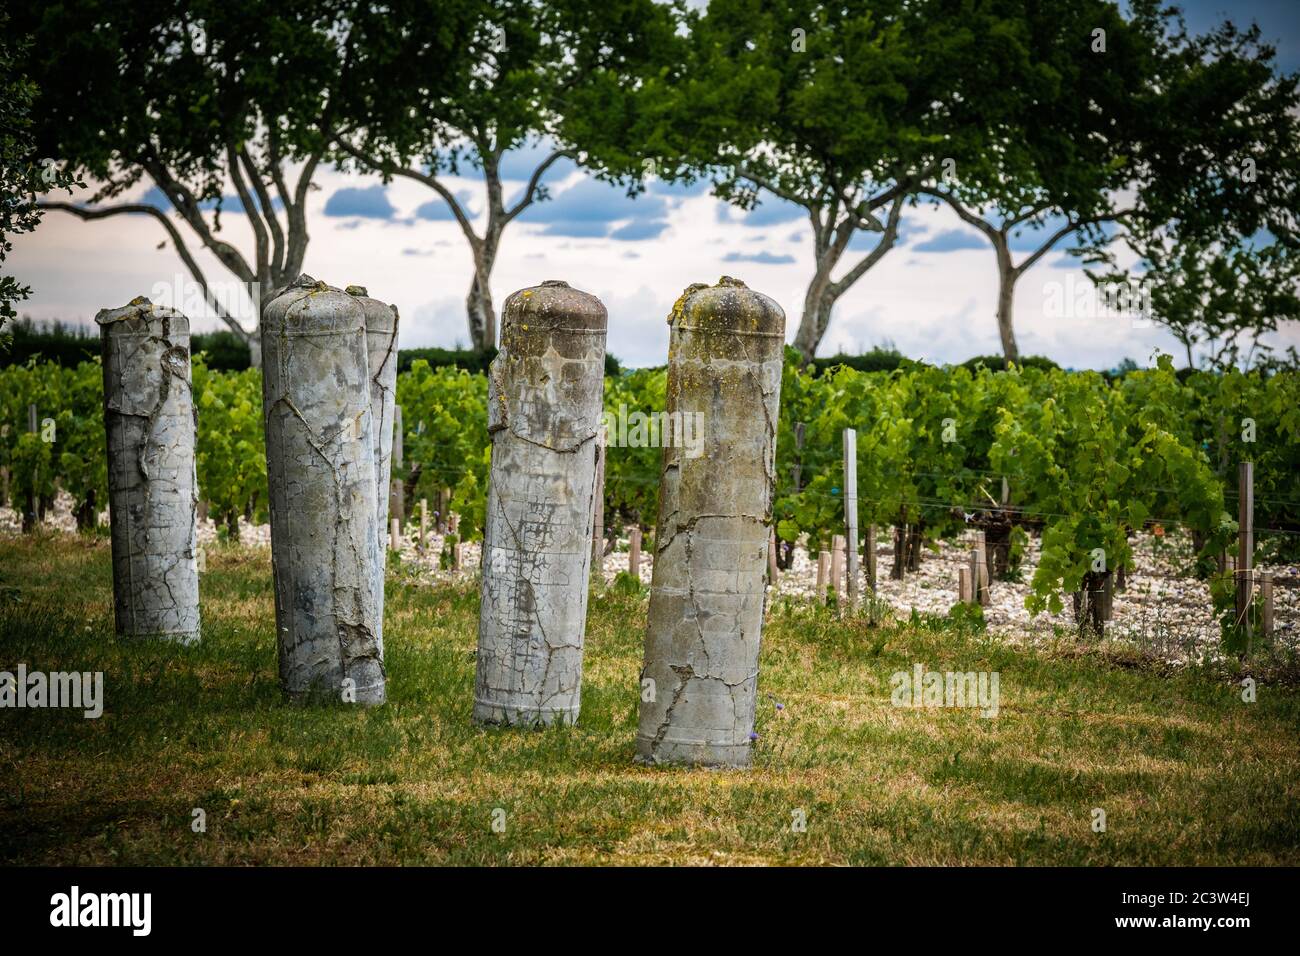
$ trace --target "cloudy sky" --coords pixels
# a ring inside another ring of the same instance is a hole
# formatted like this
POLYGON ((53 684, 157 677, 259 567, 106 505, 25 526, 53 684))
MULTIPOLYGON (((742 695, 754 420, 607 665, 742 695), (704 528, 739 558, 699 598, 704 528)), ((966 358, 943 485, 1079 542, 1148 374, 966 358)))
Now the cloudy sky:
MULTIPOLYGON (((507 229, 491 284, 498 308, 510 291, 556 278, 600 297, 610 311, 608 350, 629 365, 660 364, 666 360, 668 310, 684 286, 730 274, 776 299, 787 311, 787 337, 794 335, 807 282, 813 271, 811 231, 804 211, 769 197, 748 214, 712 198, 706 185, 685 188, 656 183, 634 200, 569 164, 557 163, 545 178, 552 198, 529 209, 507 229)), ((466 344, 465 299, 472 270, 469 250, 447 206, 427 186, 404 180, 385 186, 377 180, 326 169, 317 173, 308 212, 311 240, 304 271, 333 285, 360 284, 401 309, 401 347, 466 344)), ((889 343, 910 356, 934 362, 954 362, 1000 351, 995 318, 996 276, 993 252, 985 240, 948 210, 923 206, 906 210, 901 241, 840 300, 818 354, 859 351, 889 343)), ((188 279, 160 227, 151 217, 130 216, 85 223, 64 213, 50 213, 35 234, 18 238, 9 265, 35 291, 21 311, 35 318, 87 323, 99 308, 119 306, 138 294, 153 295, 188 279)), ((1145 364, 1158 348, 1183 356, 1167 333, 1120 318, 1094 317, 1058 308, 1062 299, 1073 302, 1088 282, 1077 262, 1065 255, 1066 241, 1025 274, 1016 289, 1016 331, 1023 354, 1045 354, 1069 367, 1108 368, 1126 356, 1145 364)), ((1300 2, 1255 0, 1234 4, 1230 15, 1239 22, 1255 17, 1288 71, 1300 68, 1300 2)), ((542 151, 532 146, 506 158, 507 197, 520 191, 542 151)), ((225 205, 222 236, 241 248, 252 249, 251 231, 236 202, 225 205)), ((1188 3, 1189 26, 1204 30, 1224 15, 1224 2, 1188 3)), ((477 213, 483 212, 482 183, 471 175, 445 180, 477 213)), ((871 248, 872 237, 858 236, 840 271, 871 248)), ((210 280, 228 275, 210 254, 197 256, 210 280)), ((1279 335, 1279 343, 1300 346, 1300 329, 1291 327, 1279 335)), ((219 327, 215 317, 196 317, 197 329, 219 327)), ((143 185, 132 199, 157 197, 143 185)))

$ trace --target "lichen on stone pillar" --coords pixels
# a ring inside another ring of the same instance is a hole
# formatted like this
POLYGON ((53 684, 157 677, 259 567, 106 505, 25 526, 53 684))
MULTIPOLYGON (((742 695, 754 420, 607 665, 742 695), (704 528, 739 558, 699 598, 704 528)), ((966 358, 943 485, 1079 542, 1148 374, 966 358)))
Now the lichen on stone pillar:
POLYGON ((96 314, 101 336, 116 631, 125 637, 159 637, 188 644, 199 640, 200 627, 197 546, 196 417, 192 391, 189 322, 184 315, 139 296, 126 306, 96 314))
POLYGON ((691 285, 676 302, 668 320, 671 327, 667 393, 668 415, 694 416, 703 437, 703 454, 692 456, 681 446, 664 448, 636 752, 640 762, 742 767, 751 765, 765 591, 764 582, 775 481, 775 450, 784 349, 784 313, 775 301, 726 276, 716 286, 691 285))
POLYGON ((315 699, 375 705, 385 701, 385 673, 380 642, 373 556, 378 530, 369 362, 364 308, 353 296, 303 275, 264 305, 262 318, 263 398, 281 686, 290 700, 315 699))
POLYGON ((483 549, 480 618, 473 716, 477 722, 528 726, 576 721, 579 713, 598 438, 602 415, 606 311, 598 299, 555 280, 511 294, 504 305, 500 350, 489 371, 489 430, 492 446, 483 549))

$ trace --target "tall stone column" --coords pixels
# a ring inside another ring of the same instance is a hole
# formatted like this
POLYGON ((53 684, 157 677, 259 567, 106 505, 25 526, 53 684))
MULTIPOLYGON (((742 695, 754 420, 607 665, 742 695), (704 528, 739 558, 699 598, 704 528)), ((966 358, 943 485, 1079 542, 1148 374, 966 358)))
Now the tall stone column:
POLYGON ((120 309, 99 311, 96 318, 101 334, 116 632, 124 636, 165 638, 185 643, 198 641, 200 629, 197 547, 196 416, 191 384, 189 319, 172 309, 154 306, 147 297, 139 297, 120 309))
POLYGON ((598 299, 556 280, 511 294, 503 309, 500 351, 489 370, 489 427, 492 445, 483 552, 481 604, 473 716, 477 722, 525 725, 571 723, 578 718, 591 545, 596 460, 602 412, 606 311, 598 299))
POLYGON ((281 685, 291 699, 315 698, 375 705, 385 701, 385 677, 377 623, 378 613, 373 557, 378 532, 369 363, 364 307, 356 298, 304 275, 264 305, 262 317, 263 397, 281 685))
POLYGON ((398 313, 397 308, 370 297, 365 287, 349 286, 346 291, 362 305, 366 331, 370 383, 369 388, 372 424, 372 443, 376 476, 377 537, 372 561, 376 580, 376 637, 382 658, 383 634, 384 586, 388 548, 390 487, 394 438, 394 415, 398 349, 398 313))
POLYGON ((716 286, 692 285, 678 299, 668 320, 671 326, 667 394, 669 418, 688 416, 702 435, 703 453, 691 457, 689 446, 664 449, 636 751, 641 762, 743 767, 750 765, 764 599, 764 578, 775 481, 775 449, 784 343, 784 312, 773 300, 726 276, 716 286))

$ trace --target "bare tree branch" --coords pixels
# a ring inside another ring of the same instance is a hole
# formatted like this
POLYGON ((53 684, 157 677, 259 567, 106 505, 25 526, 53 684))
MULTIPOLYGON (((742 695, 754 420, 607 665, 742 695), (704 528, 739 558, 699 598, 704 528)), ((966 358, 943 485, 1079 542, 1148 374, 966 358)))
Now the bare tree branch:
POLYGON ((246 185, 240 169, 240 161, 233 143, 228 142, 226 148, 227 163, 232 181, 254 233, 256 270, 257 280, 263 286, 269 285, 269 260, 267 232, 246 185))
POLYGON ((237 321, 226 312, 212 294, 207 279, 189 251, 179 232, 162 211, 152 205, 137 203, 129 203, 106 207, 88 209, 65 201, 37 201, 37 208, 69 212, 86 221, 96 220, 122 214, 146 214, 156 219, 168 233, 178 254, 204 293, 205 299, 223 321, 244 341, 250 341, 252 337, 237 321))
POLYGON ((241 146, 238 152, 258 199, 260 206, 260 213, 270 232, 272 240, 272 250, 268 264, 268 270, 271 275, 276 275, 283 269, 284 243, 284 236, 270 196, 261 173, 245 147, 241 146))
POLYGON ((505 215, 502 225, 508 224, 526 208, 533 203, 536 191, 542 177, 554 162, 563 157, 572 158, 572 153, 567 150, 557 150, 547 157, 534 171, 526 187, 523 197, 505 215))

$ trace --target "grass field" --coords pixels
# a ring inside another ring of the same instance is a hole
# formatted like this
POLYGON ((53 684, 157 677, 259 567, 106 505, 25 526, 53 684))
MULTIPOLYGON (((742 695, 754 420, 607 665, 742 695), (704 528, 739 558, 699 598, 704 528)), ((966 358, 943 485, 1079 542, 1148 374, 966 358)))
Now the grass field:
POLYGON ((54 710, 0 710, 0 864, 1300 864, 1300 694, 1262 678, 1256 703, 1242 702, 1239 672, 1223 668, 1171 673, 1078 646, 1070 639, 1036 652, 1004 646, 972 628, 932 620, 871 626, 821 609, 776 607, 765 630, 755 768, 747 772, 646 768, 632 764, 645 598, 607 594, 591 602, 581 725, 538 732, 480 730, 470 723, 477 613, 475 589, 409 586, 399 568, 390 577, 386 634, 390 703, 376 710, 287 706, 278 688, 268 551, 211 550, 203 583, 204 642, 196 648, 118 642, 112 635, 109 551, 104 540, 44 536, 0 539, 0 669, 104 671, 106 706, 100 720, 54 710), (971 710, 894 707, 889 676, 919 663, 934 671, 997 671, 1001 712, 990 720, 971 710), (192 832, 193 808, 206 812, 206 833, 192 832), (1093 832, 1094 807, 1106 811, 1106 831, 1093 832), (504 810, 505 832, 492 830, 496 809, 504 810), (791 828, 798 809, 807 830, 791 828))

